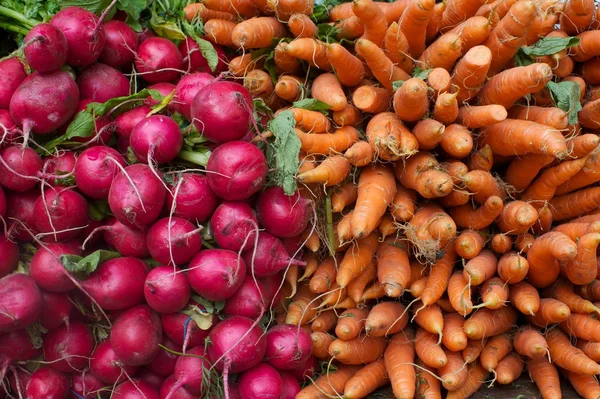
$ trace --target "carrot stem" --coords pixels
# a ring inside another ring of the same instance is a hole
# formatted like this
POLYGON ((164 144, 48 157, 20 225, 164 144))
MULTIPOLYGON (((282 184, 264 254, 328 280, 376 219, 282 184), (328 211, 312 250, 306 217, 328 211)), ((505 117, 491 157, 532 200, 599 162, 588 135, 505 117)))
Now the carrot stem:
POLYGON ((333 227, 333 214, 332 210, 331 197, 328 192, 328 194, 325 199, 326 224, 327 228, 328 245, 330 257, 335 255, 335 237, 333 227))

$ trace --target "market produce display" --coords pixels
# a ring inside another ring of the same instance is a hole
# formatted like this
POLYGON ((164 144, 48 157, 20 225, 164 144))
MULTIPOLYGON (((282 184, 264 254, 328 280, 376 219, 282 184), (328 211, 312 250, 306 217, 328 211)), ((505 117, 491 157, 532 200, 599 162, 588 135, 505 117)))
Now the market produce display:
POLYGON ((600 10, 592 0, 447 0, 350 1, 326 0, 252 0, 26 1, 0 0, 0 27, 17 49, 0 60, 0 217, 0 398, 54 399, 77 398, 177 399, 212 398, 272 399, 363 398, 389 384, 395 398, 467 398, 484 386, 511 384, 526 371, 544 398, 561 398, 560 378, 569 381, 582 398, 600 398, 600 278, 600 186, 600 10))

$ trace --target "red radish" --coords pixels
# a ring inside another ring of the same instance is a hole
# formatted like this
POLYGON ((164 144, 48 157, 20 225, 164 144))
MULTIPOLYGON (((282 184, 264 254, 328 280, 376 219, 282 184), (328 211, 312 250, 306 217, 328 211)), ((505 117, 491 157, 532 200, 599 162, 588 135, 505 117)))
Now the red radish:
POLYGON ((0 258, 0 278, 1 278, 13 272, 17 268, 19 259, 19 248, 17 244, 13 242, 8 239, 2 234, 0 234, 0 254, 2 255, 0 258))
MULTIPOLYGON (((164 314, 160 315, 164 333, 179 346, 184 346, 183 351, 188 347, 192 347, 204 344, 206 338, 210 331, 200 329, 198 326, 187 314, 179 313, 164 314)), ((215 315, 213 319, 213 325, 218 320, 215 315)))
POLYGON ((24 226, 35 234, 35 214, 34 209, 35 203, 40 196, 39 190, 35 189, 21 193, 8 192, 6 197, 7 201, 7 209, 6 216, 9 227, 9 238, 21 241, 32 241, 33 239, 30 233, 25 230, 24 226))
POLYGON ((44 336, 43 351, 45 360, 49 362, 50 367, 63 372, 68 373, 75 371, 81 371, 88 365, 89 357, 93 350, 95 345, 93 335, 85 324, 79 321, 73 321, 67 325, 62 325, 50 331, 44 336))
POLYGON ((122 383, 115 388, 111 395, 111 399, 160 399, 159 394, 157 389, 147 382, 142 380, 129 380, 122 383))
POLYGON ((188 278, 191 286, 194 291, 201 296, 211 301, 221 301, 226 299, 233 295, 240 287, 246 274, 246 265, 243 259, 235 252, 223 249, 208 249, 200 252, 191 260, 188 270, 188 278))
POLYGON ((242 139, 248 133, 253 116, 253 100, 248 90, 240 84, 221 80, 206 85, 196 94, 191 105, 191 116, 195 126, 202 135, 212 142, 223 143, 242 139))
POLYGON ((183 387, 180 387, 173 391, 173 387, 177 384, 177 376, 173 375, 166 379, 160 389, 160 398, 164 399, 171 394, 170 399, 196 399, 199 397, 191 393, 183 387))
POLYGON ((295 399, 296 395, 301 391, 300 385, 295 377, 291 374, 287 372, 282 372, 281 375, 283 385, 283 389, 281 399, 295 399))
POLYGON ((121 114, 115 118, 115 122, 116 126, 115 130, 118 136, 127 139, 127 143, 129 142, 129 138, 134 127, 142 120, 146 118, 148 114, 151 110, 149 106, 142 105, 127 111, 121 114))
POLYGON ((138 45, 150 38, 155 37, 155 36, 152 30, 146 27, 145 26, 139 34, 138 32, 138 45))
POLYGON ((288 372, 294 376, 298 381, 302 382, 307 379, 311 378, 316 374, 317 374, 320 369, 316 358, 312 354, 302 366, 295 370, 289 370, 288 372))
POLYGON ((107 244, 118 251, 122 256, 129 257, 144 258, 150 256, 146 243, 146 232, 141 230, 134 229, 123 224, 113 217, 110 217, 101 229, 104 231, 103 237, 107 244))
POLYGON ((193 395, 200 396, 204 395, 211 382, 205 380, 205 374, 211 367, 211 365, 205 356, 205 350, 204 346, 197 346, 189 350, 184 356, 180 356, 176 362, 174 374, 177 378, 177 381, 165 399, 171 399, 177 390, 182 386, 193 395))
POLYGON ((149 230, 147 236, 147 245, 151 255, 157 262, 170 265, 186 263, 196 255, 201 250, 202 244, 202 240, 200 234, 200 229, 195 227, 192 223, 184 219, 176 217, 166 217, 155 222, 149 230))
POLYGON ((105 35, 105 45, 99 59, 102 62, 113 67, 118 67, 125 66, 133 62, 138 46, 138 39, 136 34, 131 27, 124 22, 116 20, 111 20, 103 24, 105 35))
POLYGON ((26 388, 26 394, 28 399, 66 399, 69 393, 70 383, 66 374, 49 367, 42 367, 31 374, 31 378, 26 388))
POLYGON ((256 276, 261 277, 272 276, 283 270, 291 265, 295 265, 304 266, 305 262, 292 259, 287 252, 281 241, 276 237, 264 231, 259 233, 258 239, 255 248, 244 252, 243 256, 247 266, 256 276))
POLYGON ((42 299, 40 291, 34 280, 30 276, 19 273, 8 275, 0 279, 0 332, 10 332, 25 328, 34 323, 40 316, 42 305, 42 299))
MULTIPOLYGON (((88 146, 99 145, 108 145, 112 137, 113 128, 117 126, 109 120, 108 116, 102 116, 95 119, 94 124, 94 134, 87 137, 74 137, 70 140, 83 143, 88 143, 88 146)), ((76 109, 76 114, 85 109, 86 109, 88 105, 94 101, 90 99, 84 99, 79 101, 78 105, 76 109)), ((65 132, 69 125, 65 125, 65 132)))
POLYGON ((30 373, 22 368, 13 367, 9 376, 8 375, 8 380, 10 391, 15 392, 18 394, 21 393, 21 395, 26 395, 26 388, 30 381, 31 377, 31 373, 30 373))
POLYGON ((67 40, 62 31, 57 27, 48 23, 41 23, 31 29, 24 39, 24 55, 27 62, 31 68, 39 72, 50 72, 58 69, 66 62, 67 56, 69 50, 67 40))
POLYGON ((198 45, 195 40, 188 36, 185 40, 181 41, 178 47, 179 50, 182 55, 184 63, 184 68, 190 72, 202 72, 211 73, 210 68, 206 59, 203 55, 198 45))
POLYGON ((137 366, 129 366, 122 363, 116 355, 111 345, 109 340, 105 340, 97 345, 97 346, 90 358, 90 373, 105 384, 112 385, 124 381, 130 376, 134 375, 137 370, 137 366))
POLYGON ((218 198, 210 188, 207 177, 203 175, 190 173, 175 174, 171 188, 171 192, 167 192, 166 205, 167 211, 174 210, 173 215, 182 218, 201 222, 207 220, 213 213, 217 205, 218 198), (173 199, 174 194, 176 199, 173 199), (173 203, 175 205, 173 210, 173 203))
POLYGON ((23 148, 16 146, 10 146, 0 150, 0 185, 6 188, 14 191, 23 192, 32 189, 37 183, 39 179, 37 176, 41 171, 43 163, 39 155, 32 149, 28 147, 23 148))
POLYGON ((75 153, 71 151, 61 151, 56 155, 45 159, 43 169, 42 177, 46 178, 48 183, 54 186, 67 186, 71 185, 65 179, 73 173, 77 159, 77 157, 75 153))
POLYGON ((30 261, 30 275, 35 281, 38 286, 46 290, 53 292, 67 292, 75 288, 75 285, 60 261, 60 256, 67 254, 79 255, 79 252, 73 245, 60 243, 49 243, 39 248, 30 261))
POLYGON ((84 373, 79 374, 75 374, 71 376, 72 386, 72 391, 79 396, 73 396, 73 399, 97 399, 97 391, 104 387, 104 384, 95 377, 89 373, 84 373))
POLYGON ((167 266, 159 266, 152 270, 147 276, 145 281, 144 292, 147 304, 154 310, 160 313, 172 313, 177 312, 184 308, 190 299, 191 292, 190 285, 185 274, 178 270, 174 272, 173 267, 167 266))
POLYGON ((283 381, 277 370, 267 363, 260 363, 260 364, 241 374, 238 383, 240 394, 243 399, 280 399, 283 392, 283 381))
POLYGON ((130 89, 130 83, 123 73, 108 65, 100 63, 94 63, 81 71, 77 78, 77 82, 80 92, 80 99, 90 99, 96 102, 103 103, 112 98, 125 96, 129 95, 130 89))
POLYGON ((303 247, 305 238, 302 233, 298 235, 291 237, 281 238, 282 243, 287 252, 292 256, 298 252, 303 247))
POLYGON ((196 94, 206 85, 210 83, 214 80, 214 77, 207 73, 194 73, 186 75, 180 79, 176 86, 175 93, 170 104, 173 110, 184 116, 186 120, 191 121, 191 104, 196 94))
POLYGON ((137 374, 137 378, 146 382, 152 386, 157 389, 160 389, 165 379, 165 378, 157 375, 153 373, 146 368, 142 368, 137 374))
POLYGON ((104 30, 97 16, 91 12, 79 7, 66 7, 54 15, 50 23, 60 29, 67 39, 69 51, 67 58, 67 63, 74 67, 81 67, 89 65, 98 59, 105 45, 105 41, 104 30))
POLYGON ((20 60, 16 57, 13 57, 0 61, 0 109, 8 109, 12 96, 20 85, 27 77, 24 67, 20 60))
POLYGON ((162 340, 162 329, 160 317, 146 305, 138 305, 126 310, 119 316, 113 325, 110 334, 110 342, 118 358, 122 360, 124 364, 137 366, 150 363, 157 355, 160 349, 159 345, 162 340))
POLYGON ((159 164, 163 164, 171 161, 177 156, 183 145, 183 136, 178 124, 171 118, 161 115, 153 115, 144 119, 137 124, 132 131, 130 138, 130 146, 138 161, 145 163, 149 163, 155 161, 159 164))
POLYGON ((224 202, 215 210, 210 220, 210 228, 214 238, 218 245, 222 248, 238 252, 243 249, 252 249, 255 244, 256 235, 258 231, 258 222, 252 208, 245 202, 224 202))
POLYGON ((149 166, 141 164, 135 164, 127 167, 114 178, 110 188, 108 200, 110 208, 114 216, 122 223, 128 226, 140 229, 150 225, 156 220, 163 208, 166 195, 166 189, 152 171, 149 166))
POLYGON ((144 283, 147 273, 147 266, 142 260, 129 257, 123 257, 109 260, 100 264, 97 269, 81 282, 82 287, 94 298, 103 309, 108 310, 116 310, 125 309, 144 302, 144 283))
POLYGON ((58 293, 41 290, 42 302, 42 309, 39 321, 41 326, 48 330, 53 329, 63 324, 67 324, 69 320, 70 315, 73 310, 73 304, 67 295, 63 293, 58 293))
POLYGON ((286 195, 281 187, 274 186, 266 189, 259 197, 257 204, 257 211, 258 219, 262 226, 270 233, 279 237, 292 237, 302 233, 306 228, 311 217, 311 201, 303 197, 297 192, 290 196, 286 195))
POLYGON ((5 193, 1 186, 0 187, 0 215, 1 217, 5 217, 7 209, 7 201, 5 193))
POLYGON ((240 141, 232 141, 221 145, 211 154, 207 163, 206 168, 210 186, 213 191, 220 197, 228 201, 234 201, 246 199, 255 193, 260 191, 266 180, 268 169, 267 161, 262 151, 252 144, 240 141))
POLYGON ((10 115, 10 112, 6 109, 0 109, 0 145, 7 145, 15 143, 16 139, 20 137, 20 132, 16 124, 10 115))
MULTIPOLYGON (((176 355, 162 348, 161 348, 155 358, 145 367, 150 371, 158 376, 166 378, 174 373, 175 369, 175 365, 179 356, 176 355)), ((181 346, 176 344, 167 337, 163 337, 162 345, 167 348, 178 353, 181 349, 181 346)))
POLYGON ((271 277, 263 278, 257 278, 256 283, 249 273, 245 278, 241 286, 236 293, 227 300, 223 310, 224 314, 232 316, 243 316, 252 319, 256 319, 262 316, 265 311, 270 308, 271 304, 278 301, 275 295, 279 296, 278 290, 282 279, 276 275, 271 277))
POLYGON ((4 333, 5 334, 0 333, 0 377, 3 381, 7 369, 11 363, 16 362, 30 360, 39 356, 41 351, 35 348, 28 334, 24 334, 22 329, 14 332, 4 333))
POLYGON ((96 199, 102 199, 107 197, 110 187, 115 176, 120 170, 119 165, 125 167, 126 163, 122 156, 117 151, 110 147, 104 146, 96 146, 84 150, 78 157, 74 172, 75 181, 77 188, 87 196, 96 199))
POLYGON ((280 370, 296 369, 302 366, 310 356, 312 352, 312 340, 310 335, 304 330, 294 325, 282 324, 274 327, 267 332, 267 348, 265 356, 266 360, 274 367, 280 370))
MULTIPOLYGON (((164 97, 168 96, 175 90, 176 86, 175 84, 167 82, 159 82, 161 83, 156 83, 148 87, 148 89, 157 91, 164 97)), ((149 96, 144 100, 144 105, 152 107, 160 102, 149 96)))
POLYGON ((176 45, 172 42, 166 39, 157 37, 151 37, 142 42, 139 46, 135 62, 136 70, 144 80, 151 83, 166 82, 170 82, 178 78, 183 67, 183 58, 176 45))
POLYGON ((37 199, 34 207, 34 211, 36 215, 36 227, 39 232, 44 234, 45 238, 56 241, 65 241, 73 239, 81 235, 81 231, 85 228, 89 219, 88 205, 86 200, 79 194, 71 189, 52 188, 44 191, 44 195, 37 199))

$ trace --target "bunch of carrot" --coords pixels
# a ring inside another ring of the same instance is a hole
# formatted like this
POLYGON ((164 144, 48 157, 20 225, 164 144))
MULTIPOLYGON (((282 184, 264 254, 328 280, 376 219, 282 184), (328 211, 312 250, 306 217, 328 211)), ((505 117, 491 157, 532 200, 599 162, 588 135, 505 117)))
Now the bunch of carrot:
POLYGON ((467 398, 485 383, 510 384, 526 369, 544 398, 561 398, 559 374, 568 379, 582 397, 599 398, 600 386, 593 375, 600 374, 600 286, 597 248, 600 243, 600 157, 600 11, 591 0, 449 0, 438 4, 433 0, 399 0, 391 3, 359 0, 319 8, 328 10, 329 21, 317 25, 313 0, 208 0, 186 7, 188 18, 201 17, 207 38, 242 54, 232 59, 228 70, 275 111, 291 110, 301 145, 298 179, 304 194, 324 206, 317 228, 306 232, 305 268, 289 267, 286 277, 289 299, 278 307, 278 322, 299 325, 312 333, 315 357, 327 363, 326 372, 301 391, 297 398, 362 398, 390 382, 396 398, 440 398, 444 387, 448 398, 467 398), (328 105, 326 112, 292 105, 308 97, 328 105), (525 47, 532 55, 528 63, 517 60, 525 47), (575 87, 575 97, 554 90, 575 87))

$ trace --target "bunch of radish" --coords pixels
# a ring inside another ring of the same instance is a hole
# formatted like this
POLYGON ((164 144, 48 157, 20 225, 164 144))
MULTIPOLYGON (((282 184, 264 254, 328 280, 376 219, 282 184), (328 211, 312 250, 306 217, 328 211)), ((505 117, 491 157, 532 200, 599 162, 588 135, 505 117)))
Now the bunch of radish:
POLYGON ((265 332, 282 297, 285 271, 292 265, 305 265, 297 259, 313 213, 312 203, 295 192, 290 197, 279 187, 266 185, 269 168, 265 154, 253 143, 254 101, 246 87, 223 76, 214 77, 226 68, 226 57, 218 45, 213 48, 221 58, 212 72, 194 39, 188 38, 179 44, 147 33, 140 35, 117 17, 109 22, 80 7, 65 7, 45 23, 38 24, 25 36, 20 54, 0 61, 0 214, 4 226, 0 241, 0 397, 38 399, 99 398, 181 399, 186 398, 294 398, 302 381, 317 370, 309 333, 295 326, 276 326, 265 332), (193 165, 202 155, 184 148, 184 140, 201 137, 211 151, 207 162, 193 165), (90 116, 92 134, 76 135, 81 119, 90 116), (130 81, 150 89, 148 97, 136 97, 130 81), (115 100, 115 106, 100 115, 97 107, 115 100))

